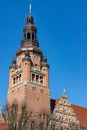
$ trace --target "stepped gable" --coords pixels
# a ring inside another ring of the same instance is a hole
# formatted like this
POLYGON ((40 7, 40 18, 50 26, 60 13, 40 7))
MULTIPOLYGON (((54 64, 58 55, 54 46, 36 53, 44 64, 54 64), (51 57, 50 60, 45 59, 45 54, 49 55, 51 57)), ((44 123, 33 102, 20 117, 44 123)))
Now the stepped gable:
MULTIPOLYGON (((71 105, 71 106, 73 109, 76 115, 76 116, 80 123, 81 127, 86 128, 87 128, 87 108, 86 108, 72 104, 71 105)), ((57 102, 59 102, 59 97, 57 100, 51 99, 51 111, 52 113, 57 102)))
POLYGON ((65 90, 64 91, 64 92, 61 98, 57 100, 56 100, 54 109, 52 115, 53 119, 55 119, 56 123, 56 127, 62 129, 66 129, 64 130, 68 129, 72 128, 72 129, 76 128, 79 129, 80 128, 80 124, 78 119, 77 118, 74 110, 71 105, 69 101, 65 90))

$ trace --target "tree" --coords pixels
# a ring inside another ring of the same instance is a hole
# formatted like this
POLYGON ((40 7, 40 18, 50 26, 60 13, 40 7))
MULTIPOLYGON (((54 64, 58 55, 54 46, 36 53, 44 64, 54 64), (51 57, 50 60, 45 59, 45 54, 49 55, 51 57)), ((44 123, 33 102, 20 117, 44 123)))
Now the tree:
POLYGON ((26 130, 29 123, 29 119, 30 121, 31 119, 32 112, 27 112, 26 107, 27 106, 23 105, 19 108, 18 104, 16 103, 11 104, 13 105, 7 105, 7 118, 8 126, 8 130, 26 130))
POLYGON ((40 114, 38 113, 37 117, 34 117, 32 113, 32 112, 27 111, 26 106, 27 105, 23 105, 19 108, 18 104, 16 103, 11 104, 13 105, 7 105, 7 116, 8 130, 56 130, 55 127, 55 121, 53 120, 52 119, 51 115, 49 113, 45 112, 40 113, 40 114))
POLYGON ((17 103, 13 103, 12 105, 7 105, 7 116, 8 130, 80 130, 80 128, 79 124, 72 123, 68 124, 68 126, 66 129, 65 126, 63 125, 63 121, 62 123, 60 117, 59 119, 55 119, 52 115, 46 112, 38 113, 37 117, 32 114, 32 112, 27 111, 26 106, 25 104, 20 107, 19 107, 17 103))

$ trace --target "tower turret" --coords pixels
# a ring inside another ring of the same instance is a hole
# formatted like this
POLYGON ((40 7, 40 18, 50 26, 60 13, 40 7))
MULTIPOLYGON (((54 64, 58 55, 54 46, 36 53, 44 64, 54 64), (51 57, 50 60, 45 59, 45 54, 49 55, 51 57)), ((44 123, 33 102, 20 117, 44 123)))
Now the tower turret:
POLYGON ((43 56, 42 62, 42 66, 44 66, 48 68, 49 68, 49 63, 48 65, 46 56, 43 56))
POLYGON ((31 15, 30 14, 27 18, 26 23, 26 25, 23 30, 24 36, 23 40, 21 42, 21 47, 28 46, 33 46, 34 48, 34 46, 38 47, 39 46, 37 38, 36 34, 37 36, 37 29, 34 25, 34 17, 31 15))

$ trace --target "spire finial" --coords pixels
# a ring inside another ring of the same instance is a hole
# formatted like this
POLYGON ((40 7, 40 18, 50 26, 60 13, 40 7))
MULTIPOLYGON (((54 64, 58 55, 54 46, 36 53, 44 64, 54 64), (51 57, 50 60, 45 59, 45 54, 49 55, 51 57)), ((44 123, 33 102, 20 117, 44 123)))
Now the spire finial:
POLYGON ((30 0, 29 11, 31 15, 32 13, 32 0, 30 0))
POLYGON ((64 93, 66 93, 66 89, 64 87, 64 93))

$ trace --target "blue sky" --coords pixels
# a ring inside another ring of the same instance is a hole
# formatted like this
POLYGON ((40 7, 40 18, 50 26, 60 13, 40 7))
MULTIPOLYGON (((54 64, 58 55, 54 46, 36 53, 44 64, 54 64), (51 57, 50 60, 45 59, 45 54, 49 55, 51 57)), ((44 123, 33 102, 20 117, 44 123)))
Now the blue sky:
MULTIPOLYGON (((71 103, 85 107, 87 107, 87 0, 53 0, 55 1, 49 0, 32 0, 33 2, 33 15, 35 18, 35 25, 37 26, 38 32, 38 37, 40 48, 47 57, 49 65, 50 65, 50 71, 49 75, 50 79, 49 81, 50 85, 49 85, 51 92, 51 98, 55 99, 61 97, 62 94, 65 87, 68 97, 71 103)), ((26 18, 29 13, 28 7, 29 5, 29 0, 4 0, 0 2, 0 57, 0 62, 1 60, 0 69, 0 105, 5 106, 5 104, 7 96, 8 85, 9 75, 9 67, 11 64, 11 60, 15 57, 15 53, 20 47, 20 42, 23 37, 23 27, 25 26, 26 22, 26 18)))

